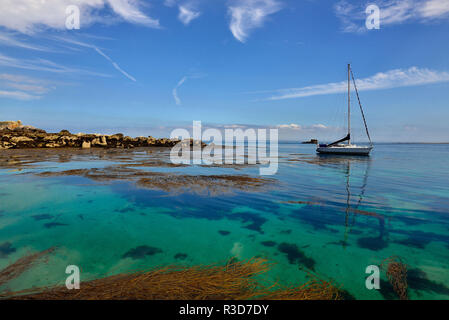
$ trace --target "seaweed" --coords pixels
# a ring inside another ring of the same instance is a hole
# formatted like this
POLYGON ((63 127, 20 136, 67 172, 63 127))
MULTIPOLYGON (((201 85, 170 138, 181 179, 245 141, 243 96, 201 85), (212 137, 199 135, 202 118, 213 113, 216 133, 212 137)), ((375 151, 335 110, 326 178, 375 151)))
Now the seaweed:
POLYGON ((347 244, 348 243, 342 240, 338 240, 340 241, 336 241, 328 242, 327 245, 331 245, 340 246, 346 247, 351 245, 347 244))
POLYGON ((113 210, 116 212, 123 213, 132 212, 136 210, 135 208, 131 207, 127 207, 125 208, 113 210))
POLYGON ((356 300, 355 296, 353 296, 350 292, 346 290, 340 289, 340 293, 342 298, 342 300, 356 300))
POLYGON ((151 175, 147 174, 142 178, 137 181, 137 186, 150 189, 178 193, 187 193, 203 195, 208 195, 210 196, 231 193, 235 190, 248 192, 251 191, 257 191, 273 183, 276 180, 265 178, 253 177, 246 175, 200 175, 196 176, 173 174, 152 173, 151 175))
POLYGON ((229 216, 228 217, 233 220, 240 220, 244 223, 250 223, 246 225, 243 227, 250 230, 256 231, 262 234, 264 233, 261 227, 268 220, 265 218, 260 216, 259 214, 242 212, 243 213, 236 213, 229 216))
POLYGON ((383 297, 384 299, 389 300, 393 300, 397 299, 397 295, 393 288, 393 287, 389 281, 386 281, 382 279, 380 279, 380 287, 379 292, 383 297))
POLYGON ((415 239, 410 241, 415 244, 421 243, 423 245, 425 245, 431 242, 442 242, 448 245, 449 245, 449 236, 445 235, 443 235, 431 232, 427 232, 418 230, 407 231, 409 230, 391 230, 390 232, 398 234, 405 235, 410 239, 415 239))
POLYGON ((303 251, 300 250, 296 244, 292 244, 286 243, 285 242, 278 245, 278 250, 286 255, 288 260, 290 264, 298 264, 307 268, 311 270, 314 270, 316 262, 311 258, 306 256, 303 251))
POLYGON ((401 258, 393 256, 384 260, 380 265, 382 269, 386 270, 386 274, 390 284, 392 285, 394 291, 398 296, 400 300, 408 300, 408 293, 407 270, 407 264, 403 263, 401 258))
POLYGON ((46 220, 53 218, 55 216, 48 214, 39 214, 31 216, 35 221, 46 220))
POLYGON ((188 256, 187 254, 183 253, 178 253, 174 255, 174 258, 178 260, 185 260, 188 256))
POLYGON ((265 260, 254 258, 240 262, 235 260, 227 262, 225 265, 217 264, 202 266, 169 266, 151 270, 132 273, 125 273, 80 283, 83 290, 69 290, 64 286, 58 286, 43 288, 34 288, 18 292, 4 294, 2 298, 7 299, 28 300, 26 299, 39 300, 140 300, 250 300, 254 299, 267 300, 338 300, 343 298, 340 291, 332 282, 321 280, 314 276, 304 284, 297 286, 284 286, 277 284, 265 284, 258 281, 258 276, 269 271, 272 265, 265 260))
POLYGON ((408 292, 408 288, 415 290, 418 295, 421 295, 419 291, 422 291, 444 295, 449 295, 449 289, 445 284, 430 280, 425 272, 417 268, 410 268, 398 257, 393 256, 384 260, 381 265, 382 269, 386 270, 387 277, 389 282, 381 280, 381 288, 380 293, 387 299, 394 299, 396 296, 403 300, 409 299, 408 292))
POLYGON ((357 239, 357 245, 362 248, 368 249, 374 251, 378 251, 388 247, 388 242, 387 242, 381 237, 363 237, 357 239))
POLYGON ((49 228, 48 229, 56 227, 64 226, 68 226, 68 224, 56 222, 52 222, 44 224, 45 228, 49 228))
POLYGON ((335 214, 328 210, 326 210, 321 207, 307 205, 300 209, 294 210, 289 216, 294 219, 298 220, 309 225, 316 231, 324 231, 332 233, 337 233, 338 231, 330 227, 336 224, 338 215, 335 214))
POLYGON ((123 254, 122 258, 142 259, 146 257, 146 256, 150 256, 154 255, 158 253, 162 253, 163 251, 162 250, 158 248, 145 245, 142 245, 137 247, 130 250, 124 254, 123 254))
POLYGON ((416 290, 436 293, 445 295, 449 295, 449 289, 446 285, 430 280, 425 272, 417 268, 413 268, 408 270, 408 283, 410 288, 416 290))
POLYGON ((357 239, 357 243, 359 247, 375 251, 378 251, 388 247, 388 242, 383 238, 386 236, 385 221, 383 218, 379 218, 381 219, 378 219, 379 223, 379 235, 376 237, 365 237, 359 238, 357 239))
POLYGON ((11 254, 12 253, 16 252, 16 250, 12 245, 10 242, 5 242, 1 244, 0 245, 0 258, 5 258, 11 254))
POLYGON ((404 239, 393 241, 396 243, 406 246, 408 246, 420 249, 424 249, 426 245, 430 243, 430 240, 428 239, 421 239, 414 237, 409 237, 404 239))
POLYGON ((260 243, 264 246, 268 247, 272 247, 276 245, 277 243, 273 241, 263 241, 260 243))
POLYGON ((54 252, 55 248, 53 246, 52 248, 39 252, 27 255, 19 259, 15 262, 4 269, 0 271, 0 286, 18 277, 22 274, 27 270, 34 266, 35 263, 40 259, 54 252))
POLYGON ((138 187, 153 190, 155 190, 178 194, 183 193, 206 195, 211 196, 232 193, 235 191, 244 191, 246 192, 259 191, 275 183, 277 180, 270 178, 263 178, 244 175, 189 175, 172 173, 154 172, 136 169, 140 165, 129 163, 102 168, 80 169, 75 169, 63 171, 50 171, 37 173, 37 175, 45 177, 70 176, 78 176, 87 178, 96 181, 130 181, 135 183, 138 187))

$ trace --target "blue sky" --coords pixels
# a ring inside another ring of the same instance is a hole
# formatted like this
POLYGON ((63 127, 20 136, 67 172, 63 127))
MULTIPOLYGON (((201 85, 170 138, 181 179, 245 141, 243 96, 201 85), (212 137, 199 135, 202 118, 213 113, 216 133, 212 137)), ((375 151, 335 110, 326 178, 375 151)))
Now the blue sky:
MULTIPOLYGON (((346 99, 344 91, 347 64, 351 62, 374 141, 449 141, 449 0, 432 0, 370 1, 380 7, 380 29, 368 30, 365 26, 367 1, 285 0, 157 0, 149 1, 111 0, 0 0, 0 120, 16 120, 49 130, 69 129, 74 132, 122 132, 132 135, 168 136, 173 128, 191 125, 193 120, 201 120, 206 126, 279 127, 281 139, 295 139, 318 138, 324 140, 337 138, 344 132, 346 99), (73 4, 80 8, 80 30, 66 30, 66 7, 73 4)), ((362 122, 357 104, 353 104, 354 135, 363 141, 362 122)))

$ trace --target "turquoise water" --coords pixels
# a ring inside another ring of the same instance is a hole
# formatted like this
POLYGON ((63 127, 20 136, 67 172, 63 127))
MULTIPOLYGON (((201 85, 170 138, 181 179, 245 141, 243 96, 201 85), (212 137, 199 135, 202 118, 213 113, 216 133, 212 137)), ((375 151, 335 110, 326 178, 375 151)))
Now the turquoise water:
POLYGON ((258 166, 222 167, 189 166, 173 167, 167 164, 167 152, 156 150, 102 151, 10 150, 0 153, 0 270, 26 254, 56 246, 57 250, 45 263, 39 264, 0 288, 14 290, 65 282, 66 265, 79 265, 84 280, 125 271, 171 264, 207 264, 225 261, 233 257, 244 259, 261 256, 276 264, 266 276, 266 281, 278 281, 285 284, 301 284, 311 271, 322 278, 332 280, 357 299, 391 299, 396 297, 382 272, 381 290, 366 290, 365 285, 367 265, 378 265, 389 256, 399 256, 409 267, 409 291, 411 299, 449 299, 449 145, 413 144, 378 144, 369 158, 318 156, 311 145, 280 144, 279 172, 256 185, 239 186, 240 182, 221 181, 218 189, 214 181, 203 178, 208 175, 249 176, 258 178, 258 166), (150 185, 137 183, 139 175, 147 175, 154 180, 150 185), (68 174, 47 174, 74 169, 87 170, 68 174), (162 180, 151 176, 152 172, 163 174, 162 180), (188 179, 173 178, 172 172, 178 176, 188 175, 188 179), (199 180, 190 178, 202 174, 199 180))

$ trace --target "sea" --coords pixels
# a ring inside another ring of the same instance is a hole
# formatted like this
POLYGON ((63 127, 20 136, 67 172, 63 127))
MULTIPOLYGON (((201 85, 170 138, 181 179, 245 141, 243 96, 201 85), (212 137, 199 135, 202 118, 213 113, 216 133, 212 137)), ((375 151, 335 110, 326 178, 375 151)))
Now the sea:
POLYGON ((272 263, 272 270, 260 276, 263 283, 279 283, 286 286, 299 286, 314 277, 332 282, 345 293, 345 299, 398 299, 388 277, 388 261, 400 261, 407 269, 407 283, 409 299, 449 299, 449 144, 376 144, 370 157, 344 156, 325 156, 316 154, 315 146, 296 143, 280 143, 278 172, 271 176, 259 176, 260 164, 228 165, 172 165, 169 159, 169 151, 156 148, 120 150, 116 149, 66 150, 4 150, 0 152, 0 270, 28 255, 51 248, 56 250, 43 261, 34 265, 16 277, 0 285, 0 291, 12 291, 65 283, 67 265, 79 266, 82 282, 114 274, 139 270, 149 270, 169 265, 199 265, 224 264, 233 259, 263 258, 272 263), (374 272, 371 266, 379 268, 379 287, 366 286, 374 272))

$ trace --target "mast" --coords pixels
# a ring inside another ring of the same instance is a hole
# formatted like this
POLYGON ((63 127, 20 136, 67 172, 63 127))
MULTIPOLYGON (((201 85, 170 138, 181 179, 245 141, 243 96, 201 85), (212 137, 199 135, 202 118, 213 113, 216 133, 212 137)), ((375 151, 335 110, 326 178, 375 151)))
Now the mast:
POLYGON ((348 134, 349 138, 348 141, 348 145, 350 145, 350 140, 351 142, 350 135, 351 128, 350 117, 350 71, 350 64, 348 64, 348 134))

